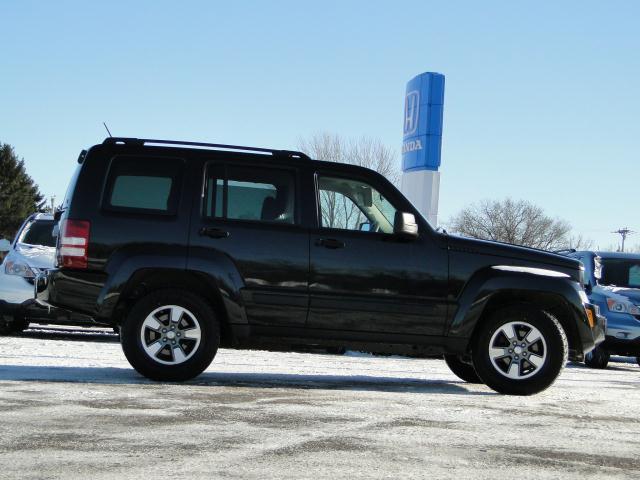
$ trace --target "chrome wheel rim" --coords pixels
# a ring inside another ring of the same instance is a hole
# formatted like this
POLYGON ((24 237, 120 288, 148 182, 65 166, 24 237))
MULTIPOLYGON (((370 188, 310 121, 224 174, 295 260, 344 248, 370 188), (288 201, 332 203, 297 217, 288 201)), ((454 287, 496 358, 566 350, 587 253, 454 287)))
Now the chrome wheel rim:
POLYGON ((521 380, 528 378, 536 374, 545 363, 547 356, 547 347, 545 339, 539 329, 526 322, 510 322, 503 325, 494 332, 489 343, 489 356, 492 364, 498 373, 510 379, 521 380))
POLYGON ((140 339, 145 352, 153 361, 166 365, 179 365, 190 359, 196 352, 200 344, 202 331, 200 324, 195 316, 188 309, 175 305, 165 305, 154 310, 145 318, 140 331, 140 339))

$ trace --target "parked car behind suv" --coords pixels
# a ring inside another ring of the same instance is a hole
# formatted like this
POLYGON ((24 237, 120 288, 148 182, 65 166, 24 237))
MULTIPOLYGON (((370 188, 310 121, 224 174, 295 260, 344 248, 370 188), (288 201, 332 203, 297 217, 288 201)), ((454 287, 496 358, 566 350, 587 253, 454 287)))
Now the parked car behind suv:
POLYGON ((585 277, 587 285, 587 291, 590 301, 598 306, 607 319, 606 330, 606 340, 585 357, 585 363, 589 366, 595 368, 606 368, 611 355, 633 356, 640 365, 640 254, 616 252, 575 251, 568 255, 579 260, 585 265, 585 277))
POLYGON ((390 182, 375 172, 362 167, 314 160, 299 152, 222 145, 123 138, 110 138, 82 153, 61 214, 57 269, 49 273, 47 282, 39 279, 40 301, 91 315, 97 321, 121 327, 121 342, 126 357, 136 370, 151 379, 175 381, 193 378, 209 366, 219 346, 294 349, 304 346, 341 347, 407 355, 444 355, 455 374, 468 381, 483 382, 497 391, 510 394, 533 394, 550 386, 569 358, 580 359, 604 338, 603 326, 582 288, 583 269, 577 260, 532 249, 451 236, 436 232, 390 182))
POLYGON ((91 320, 83 315, 74 314, 58 309, 43 308, 34 301, 34 282, 37 275, 54 267, 56 239, 54 235, 55 220, 52 214, 44 213, 34 213, 25 220, 10 245, 6 256, 0 265, 0 334, 5 334, 21 332, 32 322, 37 323, 56 323, 82 325, 91 324, 91 320))
POLYGON ((56 240, 52 234, 54 226, 53 214, 36 213, 29 216, 23 223, 10 246, 5 258, 0 265, 0 334, 18 332, 23 330, 28 324, 25 301, 33 303, 34 281, 36 275, 46 269, 54 267, 55 247, 56 240))

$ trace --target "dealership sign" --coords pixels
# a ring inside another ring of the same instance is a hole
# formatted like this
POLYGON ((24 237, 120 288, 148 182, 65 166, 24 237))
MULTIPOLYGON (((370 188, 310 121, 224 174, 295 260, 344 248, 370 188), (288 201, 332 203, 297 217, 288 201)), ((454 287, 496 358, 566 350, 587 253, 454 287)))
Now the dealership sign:
POLYGON ((437 171, 440 165, 443 113, 444 89, 444 75, 437 73, 427 72, 414 77, 407 85, 405 100, 402 155, 403 171, 428 170, 437 171))

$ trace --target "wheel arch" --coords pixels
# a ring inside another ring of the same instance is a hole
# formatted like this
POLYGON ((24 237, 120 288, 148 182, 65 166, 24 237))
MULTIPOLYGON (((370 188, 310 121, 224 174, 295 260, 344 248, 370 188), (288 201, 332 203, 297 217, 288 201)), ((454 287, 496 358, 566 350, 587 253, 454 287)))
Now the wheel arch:
POLYGON ((112 323, 119 326, 134 303, 141 298, 155 291, 165 289, 173 289, 184 290, 199 295, 212 306, 219 320, 221 330, 220 335, 221 347, 235 345, 237 339, 233 327, 233 323, 241 323, 245 313, 241 307, 228 299, 229 297, 214 278, 204 272, 170 269, 143 268, 134 272, 123 287, 111 316, 112 323))
POLYGON ((547 312, 556 318, 566 333, 569 344, 569 358, 574 359, 581 359, 583 355, 583 344, 578 324, 583 321, 584 309, 578 292, 568 279, 556 277, 516 272, 499 271, 487 269, 474 276, 467 284, 459 299, 459 306, 449 327, 447 335, 451 338, 465 339, 457 344, 465 347, 463 353, 468 353, 484 323, 491 314, 499 308, 519 303, 531 304, 547 312))
POLYGON ((570 352, 575 352, 582 351, 582 343, 576 325, 574 315, 570 306, 562 296, 553 293, 523 290, 504 290, 496 293, 489 298, 482 312, 475 325, 467 345, 467 350, 470 350, 483 326, 487 319, 496 311, 502 308, 519 304, 526 305, 543 310, 555 317, 562 327, 567 337, 570 352))

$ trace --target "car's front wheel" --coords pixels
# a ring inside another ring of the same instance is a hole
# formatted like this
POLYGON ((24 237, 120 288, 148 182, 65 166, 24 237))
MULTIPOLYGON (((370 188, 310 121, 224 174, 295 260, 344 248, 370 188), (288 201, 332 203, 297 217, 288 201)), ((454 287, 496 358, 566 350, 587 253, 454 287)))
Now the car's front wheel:
POLYGON ((208 367, 216 354, 219 344, 219 327, 214 310, 204 299, 189 292, 177 290, 159 290, 140 299, 132 308, 120 328, 120 335, 123 351, 130 364, 141 374, 151 379, 161 381, 183 381, 196 377, 208 367))
POLYGON ((609 352, 602 348, 598 346, 593 349, 592 351, 585 355, 585 363, 588 367, 598 369, 605 369, 608 365, 610 358, 609 352))
POLYGON ((8 321, 0 317, 0 335, 10 335, 20 333, 26 329, 29 325, 29 323, 26 319, 22 318, 17 318, 13 320, 8 321))
POLYGON ((517 395, 530 395, 545 390, 554 382, 566 363, 568 355, 568 342, 565 334, 557 319, 545 311, 528 304, 517 304, 494 311, 481 326, 482 330, 477 335, 472 354, 474 367, 477 374, 488 386, 499 393, 517 395))
POLYGON ((475 384, 479 383, 483 383, 481 379, 478 376, 472 364, 463 362, 458 355, 446 354, 444 357, 445 362, 452 372, 459 378, 466 382, 475 384))

